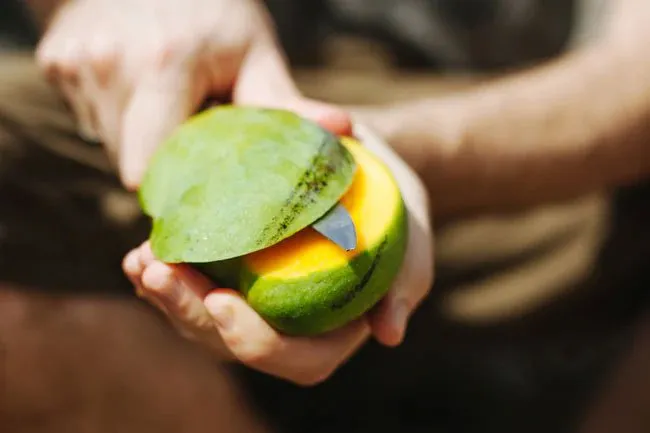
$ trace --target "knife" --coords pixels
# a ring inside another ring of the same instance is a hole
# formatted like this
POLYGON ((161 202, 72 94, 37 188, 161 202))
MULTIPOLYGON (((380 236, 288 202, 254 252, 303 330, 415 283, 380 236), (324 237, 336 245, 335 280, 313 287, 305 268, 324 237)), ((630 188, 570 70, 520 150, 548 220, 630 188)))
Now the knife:
POLYGON ((315 230, 346 251, 350 251, 355 249, 357 245, 357 239, 355 226, 347 210, 340 204, 338 204, 329 211, 312 225, 315 230))

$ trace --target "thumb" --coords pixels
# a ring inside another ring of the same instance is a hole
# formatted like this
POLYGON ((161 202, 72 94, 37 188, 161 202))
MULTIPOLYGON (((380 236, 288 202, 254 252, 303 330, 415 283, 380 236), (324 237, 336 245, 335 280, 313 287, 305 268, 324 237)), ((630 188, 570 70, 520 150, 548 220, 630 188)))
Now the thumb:
POLYGON ((242 65, 238 79, 233 90, 233 104, 248 105, 290 110, 319 124, 333 133, 339 135, 350 135, 352 131, 352 124, 350 115, 340 108, 333 105, 305 98, 298 89, 290 73, 287 62, 278 46, 271 37, 265 37, 257 41, 252 46, 242 65))
POLYGON ((174 70, 160 71, 154 74, 144 76, 139 80, 123 116, 123 126, 120 143, 119 171, 123 183, 127 189, 134 190, 138 188, 149 160, 158 145, 179 125, 192 114, 199 102, 196 83, 192 79, 191 70, 174 70))

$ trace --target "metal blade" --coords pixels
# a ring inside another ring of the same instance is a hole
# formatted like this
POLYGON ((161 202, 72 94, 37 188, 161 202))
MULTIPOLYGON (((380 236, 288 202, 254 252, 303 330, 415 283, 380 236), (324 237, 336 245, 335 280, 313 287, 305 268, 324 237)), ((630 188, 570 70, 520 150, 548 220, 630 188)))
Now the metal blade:
POLYGON ((355 249, 357 244, 356 230, 353 222, 348 212, 341 204, 337 204, 334 208, 314 223, 311 225, 314 229, 346 251, 350 251, 355 249))

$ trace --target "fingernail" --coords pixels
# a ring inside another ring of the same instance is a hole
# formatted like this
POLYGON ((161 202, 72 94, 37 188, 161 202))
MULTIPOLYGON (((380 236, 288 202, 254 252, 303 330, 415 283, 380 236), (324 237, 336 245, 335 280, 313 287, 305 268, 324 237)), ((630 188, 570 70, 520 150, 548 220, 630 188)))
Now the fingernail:
POLYGON ((391 323, 393 328, 398 331, 400 342, 405 332, 406 324, 408 317, 409 313, 409 309, 406 301, 402 300, 398 301, 392 311, 391 318, 391 323))
POLYGON ((205 303, 206 307, 217 324, 219 328, 226 330, 230 328, 232 324, 234 315, 232 307, 222 296, 216 294, 214 295, 210 295, 206 298, 205 303))

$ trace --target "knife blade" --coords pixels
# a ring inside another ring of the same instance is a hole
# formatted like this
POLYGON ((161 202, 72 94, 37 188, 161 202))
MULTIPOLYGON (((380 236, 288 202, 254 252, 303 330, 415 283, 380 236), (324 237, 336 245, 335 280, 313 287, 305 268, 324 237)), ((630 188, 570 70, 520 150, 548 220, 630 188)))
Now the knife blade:
POLYGON ((357 243, 356 228, 349 213, 340 203, 335 206, 322 217, 311 225, 315 230, 346 251, 350 251, 356 249, 357 243))

